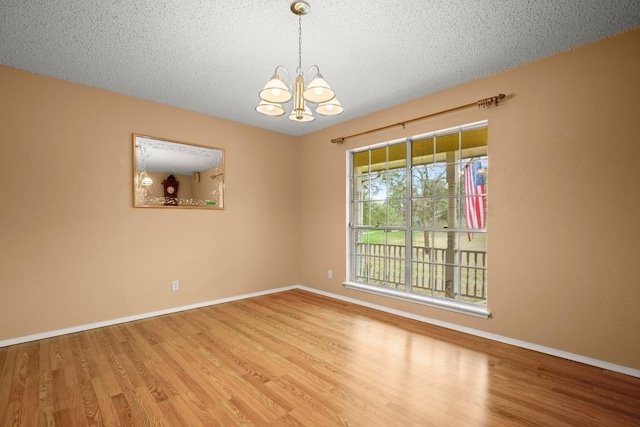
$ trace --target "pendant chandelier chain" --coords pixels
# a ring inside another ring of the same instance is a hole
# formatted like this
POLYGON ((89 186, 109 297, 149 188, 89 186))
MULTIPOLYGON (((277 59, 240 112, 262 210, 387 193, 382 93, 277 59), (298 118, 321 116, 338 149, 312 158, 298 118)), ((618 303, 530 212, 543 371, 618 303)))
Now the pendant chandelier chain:
POLYGON ((314 107, 316 113, 325 116, 333 116, 341 114, 344 110, 340 103, 337 99, 334 92, 321 74, 318 66, 314 65, 309 69, 306 76, 309 81, 305 81, 302 65, 302 16, 310 13, 310 6, 306 0, 294 0, 290 7, 291 12, 298 16, 298 62, 294 80, 292 75, 282 64, 277 66, 272 77, 259 93, 260 102, 256 109, 258 113, 271 117, 277 117, 285 115, 284 103, 293 101, 293 107, 288 119, 300 123, 312 121, 315 119, 310 107, 314 107), (279 70, 286 74, 289 81, 285 81, 279 74, 279 70))
POLYGON ((299 53, 298 63, 297 74, 301 76, 303 75, 302 66, 302 59, 301 61, 302 53, 302 15, 299 15, 299 28, 298 32, 299 40, 299 44, 298 55, 299 53))

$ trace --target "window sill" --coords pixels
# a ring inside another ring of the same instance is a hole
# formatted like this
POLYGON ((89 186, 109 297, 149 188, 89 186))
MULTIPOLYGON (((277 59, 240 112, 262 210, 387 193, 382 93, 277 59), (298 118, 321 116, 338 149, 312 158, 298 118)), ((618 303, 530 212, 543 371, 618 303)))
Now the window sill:
POLYGON ((456 301, 448 300, 409 293, 393 289, 355 282, 342 282, 346 288, 371 293, 377 295, 389 297, 405 301, 426 305, 431 307, 443 309, 459 313, 482 318, 489 318, 491 314, 488 310, 486 306, 479 306, 456 301))

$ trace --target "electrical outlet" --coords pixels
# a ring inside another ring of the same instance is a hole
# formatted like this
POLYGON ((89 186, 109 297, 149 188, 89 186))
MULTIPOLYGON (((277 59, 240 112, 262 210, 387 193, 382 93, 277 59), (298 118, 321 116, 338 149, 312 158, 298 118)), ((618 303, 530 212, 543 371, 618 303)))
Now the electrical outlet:
POLYGON ((327 277, 328 279, 332 279, 333 277, 333 272, 332 270, 328 270, 327 273, 327 277))
POLYGON ((177 280, 173 280, 172 283, 172 291, 178 291, 179 289, 179 281, 177 280))

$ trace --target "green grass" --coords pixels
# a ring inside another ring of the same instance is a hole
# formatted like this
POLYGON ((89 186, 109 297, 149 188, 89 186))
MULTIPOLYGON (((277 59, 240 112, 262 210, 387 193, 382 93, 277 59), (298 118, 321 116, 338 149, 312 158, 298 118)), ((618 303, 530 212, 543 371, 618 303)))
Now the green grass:
MULTIPOLYGON (((476 234, 473 239, 469 242, 465 233, 461 237, 462 248, 468 250, 486 251, 486 234, 476 234)), ((363 232, 363 238, 368 235, 368 242, 372 244, 381 244, 385 243, 384 230, 372 230, 363 232)), ((405 245, 405 232, 401 231, 391 231, 387 233, 388 239, 387 244, 398 245, 405 245)), ((431 246, 442 248, 446 248, 447 244, 446 232, 436 233, 435 244, 431 246)), ((415 233, 415 239, 412 246, 420 246, 424 245, 423 232, 415 233)))
MULTIPOLYGON (((384 230, 370 230, 363 233, 366 237, 368 234, 368 243, 374 244, 378 244, 385 243, 384 238, 384 230)), ((389 233, 388 232, 389 238, 387 243, 392 244, 397 244, 401 245, 405 244, 405 233, 400 231, 393 231, 389 233)))

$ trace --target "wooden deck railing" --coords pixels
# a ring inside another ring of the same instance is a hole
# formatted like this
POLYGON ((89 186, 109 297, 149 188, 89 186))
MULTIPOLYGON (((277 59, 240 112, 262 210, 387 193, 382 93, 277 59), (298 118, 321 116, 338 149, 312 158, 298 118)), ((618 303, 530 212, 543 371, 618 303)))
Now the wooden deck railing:
MULTIPOLYGON (((399 289, 406 289, 405 278, 405 245, 392 245, 356 243, 356 251, 355 280, 392 287, 399 289)), ((412 286, 413 292, 444 296, 447 277, 447 272, 451 276, 454 267, 445 263, 447 250, 443 248, 428 248, 414 245, 411 249, 412 286)), ((461 298, 470 298, 474 300, 486 300, 486 251, 459 250, 460 262, 460 287, 455 291, 461 298)))

